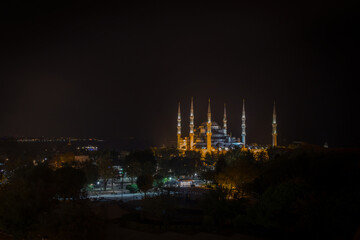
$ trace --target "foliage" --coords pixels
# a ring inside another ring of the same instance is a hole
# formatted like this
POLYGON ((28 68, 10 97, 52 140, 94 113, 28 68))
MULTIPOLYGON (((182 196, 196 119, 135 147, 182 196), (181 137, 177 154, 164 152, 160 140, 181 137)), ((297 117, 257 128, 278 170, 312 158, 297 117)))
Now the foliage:
POLYGON ((158 148, 160 149, 156 149, 154 154, 157 159, 159 158, 162 159, 169 160, 173 158, 179 156, 179 150, 176 148, 158 148))
POLYGON ((58 154, 53 157, 52 161, 55 168, 60 168, 64 166, 69 166, 75 163, 75 154, 71 152, 65 152, 67 153, 58 154))
POLYGON ((124 170, 126 172, 127 178, 128 176, 131 180, 133 182, 136 177, 142 172, 141 165, 139 162, 135 161, 131 161, 127 162, 125 159, 125 163, 124 170))
POLYGON ((186 151, 180 154, 177 149, 167 148, 163 148, 155 151, 156 160, 158 164, 158 169, 157 173, 163 176, 168 176, 173 174, 178 177, 183 176, 192 176, 196 173, 200 172, 202 163, 201 162, 201 153, 197 151, 186 151))
POLYGON ((214 166, 217 161, 218 157, 218 154, 214 153, 206 153, 205 158, 205 164, 210 166, 214 166))
POLYGON ((53 172, 46 166, 40 165, 42 166, 33 166, 18 168, 16 170, 9 180, 7 184, 1 186, 0 197, 0 228, 5 231, 12 234, 16 237, 25 237, 28 232, 30 227, 35 223, 39 214, 43 211, 45 211, 51 207, 56 192, 54 186, 54 179, 53 172))
POLYGON ((153 178, 151 175, 142 175, 138 177, 136 182, 138 187, 140 191, 144 192, 146 199, 146 194, 153 186, 154 179, 153 178))
POLYGON ((98 166, 96 166, 93 162, 89 161, 86 161, 81 167, 81 169, 84 173, 85 174, 86 182, 87 185, 96 183, 96 182, 99 178, 99 171, 98 166))
POLYGON ((130 191, 130 193, 137 193, 139 190, 138 186, 136 185, 138 184, 129 184, 131 185, 127 185, 126 188, 126 189, 130 191))
POLYGON ((186 158, 193 159, 197 160, 195 161, 200 161, 201 157, 201 153, 197 151, 192 151, 188 150, 190 151, 185 151, 185 153, 184 153, 186 158))
POLYGON ((157 174, 154 177, 154 183, 153 185, 157 188, 162 188, 166 182, 167 179, 162 176, 163 175, 157 174))
POLYGON ((355 151, 327 151, 309 148, 299 149, 272 151, 269 159, 264 155, 257 155, 257 162, 250 152, 241 149, 230 151, 225 156, 220 156, 215 168, 215 179, 218 186, 216 191, 204 201, 204 222, 213 222, 214 227, 229 221, 239 231, 249 233, 264 234, 264 236, 273 236, 277 238, 312 237, 318 239, 322 238, 337 239, 351 239, 360 223, 356 218, 360 213, 360 192, 357 184, 360 180, 360 153, 355 151), (238 209, 232 203, 239 201, 240 206, 242 201, 250 201, 238 209))
POLYGON ((210 169, 203 169, 200 173, 200 178, 205 180, 207 185, 208 181, 214 181, 215 179, 215 171, 214 171, 210 169))
POLYGON ((210 191, 203 200, 201 205, 204 210, 204 222, 212 222, 212 226, 222 227, 228 224, 231 219, 235 217, 239 212, 244 212, 245 210, 247 200, 243 199, 237 200, 233 200, 229 201, 228 198, 229 193, 229 189, 221 187, 217 187, 216 189, 210 191))
POLYGON ((248 184, 252 183, 259 173, 259 171, 255 163, 255 161, 252 155, 249 151, 239 150, 229 151, 225 156, 220 157, 219 161, 215 169, 215 181, 221 186, 229 190, 229 197, 235 198, 242 197, 245 195, 247 189, 246 188, 248 184))
POLYGON ((33 165, 34 160, 37 162, 41 162, 41 156, 38 152, 37 149, 32 146, 26 145, 27 144, 11 143, 7 143, 6 146, 0 146, 5 148, 0 150, 5 153, 6 157, 7 155, 7 160, 5 161, 5 165, 4 169, 7 173, 10 176, 16 169, 26 167, 24 166, 29 166, 33 165))
POLYGON ((158 169, 157 173, 161 174, 163 176, 168 176, 169 172, 170 168, 171 170, 170 162, 173 158, 178 157, 179 157, 179 153, 178 149, 174 148, 159 148, 161 149, 156 149, 155 154, 156 161, 157 163, 158 169))
MULTIPOLYGON (((294 239, 294 237, 305 238, 351 239, 360 223, 358 219, 360 212, 360 193, 359 189, 360 175, 360 153, 356 151, 298 149, 271 149, 270 158, 261 160, 250 152, 242 149, 231 150, 226 155, 219 155, 215 167, 211 166, 203 167, 197 154, 193 152, 186 152, 180 155, 170 151, 162 153, 147 151, 133 152, 127 160, 129 165, 135 162, 134 177, 138 176, 137 184, 126 186, 131 192, 139 189, 146 194, 154 186, 161 187, 167 176, 169 169, 173 169, 176 175, 191 175, 196 171, 200 177, 213 182, 213 190, 207 189, 210 193, 202 202, 204 229, 210 231, 235 228, 236 232, 262 234, 266 237, 294 239), (161 162, 160 170, 156 172, 156 162, 161 162)), ((7 181, 0 185, 0 230, 20 238, 26 238, 47 236, 53 239, 64 239, 102 238, 95 234, 102 231, 95 226, 102 226, 90 212, 86 202, 81 200, 84 184, 92 182, 96 179, 97 167, 100 175, 111 178, 117 174, 112 165, 111 157, 103 154, 98 157, 97 166, 91 164, 82 166, 78 169, 65 166, 53 172, 46 164, 38 162, 34 165, 29 156, 36 157, 32 152, 24 160, 24 165, 20 164, 20 158, 8 165, 10 170, 7 181), (66 201, 58 201, 66 198, 66 201)), ((163 198, 164 199, 145 199, 150 201, 143 204, 147 214, 153 214, 166 225, 176 214, 175 201, 163 198)))
POLYGON ((170 169, 172 169, 176 177, 177 176, 189 176, 194 175, 197 171, 197 167, 199 163, 198 163, 197 159, 190 158, 184 157, 176 157, 172 159, 171 160, 169 165, 170 167, 170 169))
POLYGON ((117 175, 117 171, 113 167, 112 161, 108 155, 102 155, 97 161, 98 171, 99 175, 103 180, 104 186, 103 184, 104 190, 106 190, 107 184, 109 179, 112 179, 116 177, 117 175))
POLYGON ((226 166, 225 156, 223 155, 222 154, 219 158, 219 159, 215 166, 215 173, 218 174, 222 172, 223 172, 227 165, 226 166))
POLYGON ((225 157, 225 161, 228 166, 239 160, 241 160, 245 162, 255 162, 255 159, 253 155, 250 150, 238 148, 227 152, 224 157, 225 157))
POLYGON ((285 228, 289 228, 291 224, 293 224, 292 220, 294 219, 293 212, 289 209, 292 209, 296 200, 304 194, 305 189, 301 184, 294 182, 285 182, 275 186, 269 187, 262 195, 258 202, 254 207, 249 209, 248 213, 251 223, 260 225, 268 229, 279 230, 285 228))
POLYGON ((86 177, 83 171, 79 170, 80 169, 75 169, 69 166, 65 166, 65 167, 60 168, 55 171, 56 184, 55 185, 57 195, 61 198, 65 200, 66 199, 73 199, 75 200, 81 198, 86 193, 82 190, 85 185, 86 181, 86 177))
POLYGON ((269 159, 268 151, 266 150, 255 150, 257 151, 253 153, 254 159, 258 162, 263 163, 268 161, 269 159))
POLYGON ((131 153, 127 156, 126 157, 124 161, 124 171, 126 172, 127 176, 133 179, 136 177, 143 175, 154 175, 156 171, 156 161, 153 152, 149 149, 147 150, 139 151, 135 151, 131 153))
POLYGON ((278 156, 264 166, 263 172, 254 182, 253 189, 261 196, 254 206, 248 208, 247 213, 237 216, 237 227, 251 226, 261 231, 284 237, 297 236, 301 238, 311 235, 315 239, 325 238, 332 239, 350 239, 360 223, 356 218, 360 213, 360 192, 357 184, 360 180, 360 154, 337 151, 332 152, 316 151, 309 149, 296 149, 278 156))
POLYGON ((0 229, 11 234, 17 238, 26 238, 30 232, 34 231, 36 225, 38 225, 40 216, 44 214, 52 211, 65 202, 63 202, 59 205, 59 199, 67 199, 67 202, 72 204, 83 196, 83 188, 86 181, 85 175, 82 170, 73 168, 66 166, 55 171, 51 170, 46 164, 40 164, 36 166, 32 165, 16 168, 6 184, 2 184, 0 190, 0 229))

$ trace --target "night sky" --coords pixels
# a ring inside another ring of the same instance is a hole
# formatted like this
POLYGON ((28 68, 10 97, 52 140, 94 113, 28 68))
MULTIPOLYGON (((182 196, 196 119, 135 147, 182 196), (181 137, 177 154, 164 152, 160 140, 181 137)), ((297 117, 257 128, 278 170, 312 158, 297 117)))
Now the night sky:
POLYGON ((328 2, 294 3, 266 3, 251 1, 234 4, 217 3, 197 4, 148 2, 144 4, 119 4, 93 5, 88 2, 82 2, 70 5, 60 2, 24 4, 10 1, 0 4, 1 25, 0 84, 0 136, 65 136, 115 138, 133 137, 155 145, 160 145, 176 139, 177 103, 181 102, 183 125, 183 137, 188 136, 190 97, 194 96, 195 126, 206 120, 207 99, 211 98, 213 120, 222 125, 223 103, 227 104, 229 132, 240 138, 242 98, 246 99, 247 143, 271 144, 272 101, 276 100, 279 140, 280 144, 302 141, 320 145, 359 147, 359 88, 354 85, 359 78, 359 39, 356 35, 359 31, 359 12, 353 2, 332 3, 328 2))

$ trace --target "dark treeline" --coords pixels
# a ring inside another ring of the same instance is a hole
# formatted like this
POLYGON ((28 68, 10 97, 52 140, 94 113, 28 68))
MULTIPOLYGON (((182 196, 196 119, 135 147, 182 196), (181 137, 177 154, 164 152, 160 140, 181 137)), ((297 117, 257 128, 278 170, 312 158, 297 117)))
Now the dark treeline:
MULTIPOLYGON (((87 199, 88 187, 101 179, 105 191, 109 179, 119 179, 121 174, 114 166, 121 166, 124 174, 145 194, 152 189, 164 192, 166 179, 182 177, 186 178, 197 177, 207 182, 202 198, 192 203, 196 210, 201 222, 188 224, 198 231, 242 233, 270 238, 313 239, 353 239, 360 225, 359 217, 360 213, 360 154, 358 150, 328 149, 310 147, 286 148, 277 148, 255 153, 244 149, 236 149, 223 154, 211 154, 202 158, 200 153, 190 151, 182 153, 170 148, 152 149, 131 152, 122 158, 117 151, 101 151, 89 153, 88 160, 83 162, 74 162, 68 151, 62 154, 52 153, 52 159, 43 162, 44 156, 36 150, 19 145, 2 151, 2 155, 6 155, 5 163, 2 167, 0 191, 0 231, 18 238, 39 239, 46 237, 50 239, 104 239, 106 222, 92 212, 92 203, 87 199)), ((169 195, 143 200, 143 209, 150 211, 153 218, 157 216, 159 220, 155 225, 161 225, 165 228, 175 222, 178 200, 169 195)), ((131 218, 141 222, 145 221, 143 215, 139 213, 140 218, 131 218)), ((121 221, 128 221, 126 216, 121 221)))
POLYGON ((1 184, 0 189, 0 229, 11 234, 16 238, 23 239, 21 238, 40 239, 47 236, 50 239, 100 239, 102 222, 97 219, 89 209, 88 202, 85 198, 86 194, 84 187, 87 180, 84 171, 69 166, 65 166, 54 171, 44 164, 40 164, 35 166, 26 166, 18 168, 9 176, 6 183, 1 184))
POLYGON ((278 154, 278 149, 269 150, 270 160, 262 162, 253 161, 247 157, 236 158, 236 161, 229 161, 228 156, 218 162, 215 177, 219 187, 213 193, 206 205, 207 209, 208 219, 215 226, 233 227, 238 231, 276 238, 323 239, 352 239, 360 226, 359 216, 360 212, 360 151, 334 150, 318 150, 310 148, 302 148, 282 152, 278 154), (233 190, 241 194, 230 194, 233 198, 229 200, 229 191, 233 190), (229 183, 235 185, 230 190, 223 186, 229 183))

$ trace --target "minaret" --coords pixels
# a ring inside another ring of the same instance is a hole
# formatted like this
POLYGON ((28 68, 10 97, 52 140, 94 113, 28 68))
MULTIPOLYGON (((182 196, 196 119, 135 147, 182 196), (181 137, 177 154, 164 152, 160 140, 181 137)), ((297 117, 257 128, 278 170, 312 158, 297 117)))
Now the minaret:
POLYGON ((241 137, 242 140, 241 140, 244 146, 245 146, 246 129, 245 120, 246 120, 245 113, 245 101, 243 98, 243 102, 242 117, 242 122, 241 126, 242 130, 241 137))
POLYGON ((211 152, 211 134, 212 136, 211 129, 211 113, 210 104, 210 100, 209 98, 208 109, 208 113, 207 130, 207 152, 211 152))
POLYGON ((193 150, 194 140, 194 119, 193 102, 193 97, 191 97, 191 101, 190 118, 190 131, 189 135, 190 139, 190 150, 193 150))
POLYGON ((224 111, 223 124, 223 128, 224 134, 226 137, 227 133, 227 123, 226 108, 226 104, 224 104, 224 111))
POLYGON ((277 128, 276 117, 275 102, 274 100, 273 114, 272 129, 272 146, 275 147, 277 146, 277 131, 276 126, 277 128))
POLYGON ((180 101, 178 105, 178 110, 177 125, 177 148, 180 149, 181 141, 181 120, 180 105, 180 101))

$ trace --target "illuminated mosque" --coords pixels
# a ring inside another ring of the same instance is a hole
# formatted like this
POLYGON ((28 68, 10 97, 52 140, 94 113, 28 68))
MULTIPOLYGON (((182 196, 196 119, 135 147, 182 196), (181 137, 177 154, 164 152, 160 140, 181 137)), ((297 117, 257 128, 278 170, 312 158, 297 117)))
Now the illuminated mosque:
MULTIPOLYGON (((241 138, 232 137, 228 132, 227 124, 226 105, 224 104, 223 126, 221 126, 217 123, 211 120, 210 98, 208 104, 207 122, 203 122, 199 127, 195 128, 194 123, 194 119, 193 98, 191 98, 190 118, 189 133, 189 137, 181 138, 181 119, 180 102, 178 106, 177 127, 177 148, 182 151, 189 150, 193 150, 205 152, 220 151, 227 151, 231 149, 237 148, 246 147, 246 127, 245 120, 246 122, 245 111, 245 100, 243 100, 241 123, 241 138)), ((272 146, 275 147, 277 146, 277 130, 275 107, 275 103, 274 103, 272 127, 272 146)))

